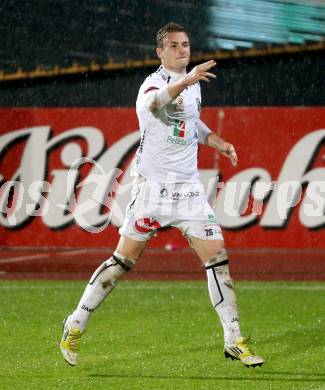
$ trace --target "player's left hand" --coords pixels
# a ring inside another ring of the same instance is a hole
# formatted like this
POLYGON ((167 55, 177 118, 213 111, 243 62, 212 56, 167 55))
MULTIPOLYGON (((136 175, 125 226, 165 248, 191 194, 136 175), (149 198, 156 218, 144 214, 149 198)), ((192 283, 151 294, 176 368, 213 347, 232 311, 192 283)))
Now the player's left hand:
POLYGON ((236 167, 238 162, 238 159, 237 154, 233 145, 229 143, 226 142, 222 145, 223 146, 218 148, 220 153, 229 159, 230 159, 232 166, 236 167))

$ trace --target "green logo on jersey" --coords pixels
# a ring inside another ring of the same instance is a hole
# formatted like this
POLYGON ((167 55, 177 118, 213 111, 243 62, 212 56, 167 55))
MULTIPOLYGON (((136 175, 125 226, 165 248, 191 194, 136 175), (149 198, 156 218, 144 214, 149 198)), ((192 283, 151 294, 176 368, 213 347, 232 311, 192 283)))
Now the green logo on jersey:
POLYGON ((184 138, 185 134, 185 121, 177 120, 175 120, 175 123, 173 131, 173 136, 175 137, 184 138))

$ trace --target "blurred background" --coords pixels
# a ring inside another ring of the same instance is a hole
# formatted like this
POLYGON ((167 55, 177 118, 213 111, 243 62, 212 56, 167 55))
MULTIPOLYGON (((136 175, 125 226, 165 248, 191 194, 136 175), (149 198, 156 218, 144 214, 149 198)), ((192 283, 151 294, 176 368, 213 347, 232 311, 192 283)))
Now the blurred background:
POLYGON ((218 95, 213 88, 204 94, 206 105, 320 105, 324 103, 324 90, 321 86, 324 79, 324 67, 325 4, 322 0, 245 0, 175 1, 89 1, 69 0, 28 1, 10 0, 0 4, 1 38, 0 78, 2 91, 0 99, 1 106, 133 106, 139 84, 148 73, 152 72, 159 63, 155 53, 155 36, 158 29, 170 21, 175 21, 185 26, 190 31, 193 63, 198 63, 214 57, 218 62, 218 95), (119 94, 110 93, 118 87, 119 94))
MULTIPOLYGON (((117 166, 125 172, 120 181, 125 192, 114 194, 115 203, 125 205, 129 192, 128 166, 138 143, 138 126, 134 108, 138 90, 145 77, 160 65, 155 53, 155 34, 160 27, 171 21, 183 24, 190 32, 192 59, 190 66, 212 59, 217 61, 216 82, 202 85, 202 119, 215 131, 236 145, 241 163, 236 172, 214 153, 206 148, 200 148, 199 167, 204 183, 218 174, 222 182, 248 180, 252 189, 257 180, 276 181, 281 177, 299 182, 303 192, 288 195, 283 213, 273 205, 279 194, 275 188, 259 198, 253 191, 240 199, 241 216, 229 220, 224 214, 222 203, 226 196, 222 190, 217 200, 216 210, 231 255, 234 276, 240 279, 273 279, 308 280, 325 278, 324 189, 320 186, 314 197, 307 197, 306 188, 316 180, 325 182, 323 141, 325 125, 325 2, 320 0, 269 0, 145 1, 9 0, 0 4, 0 136, 1 213, 0 218, 0 278, 87 278, 92 269, 111 253, 117 243, 119 220, 115 220, 103 231, 94 235, 86 230, 67 207, 65 211, 56 204, 68 205, 72 195, 66 191, 66 182, 74 157, 88 156, 99 162, 106 172, 117 166), (18 181, 26 188, 37 180, 47 180, 52 190, 41 189, 40 194, 33 197, 20 190, 21 200, 9 182, 18 181), (319 211, 312 216, 305 215, 304 206, 309 204, 319 211), (45 209, 46 198, 50 211, 35 215, 45 209), (25 210, 31 204, 32 214, 25 210)), ((131 278, 192 279, 204 278, 199 262, 180 234, 168 229, 154 238, 131 278)), ((89 221, 97 227, 108 220, 110 208, 104 200, 100 207, 89 213, 89 221)), ((92 172, 90 167, 83 167, 74 177, 75 187, 92 172)), ((94 187, 76 192, 78 202, 92 197, 94 187)))

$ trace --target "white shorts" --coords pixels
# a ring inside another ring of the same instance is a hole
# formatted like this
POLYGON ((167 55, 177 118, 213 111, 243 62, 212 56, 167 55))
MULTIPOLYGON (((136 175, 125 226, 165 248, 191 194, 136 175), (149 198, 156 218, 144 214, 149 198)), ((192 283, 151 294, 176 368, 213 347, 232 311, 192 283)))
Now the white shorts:
POLYGON ((126 213, 123 223, 119 230, 119 234, 140 241, 146 241, 161 228, 172 226, 181 230, 184 236, 197 238, 205 240, 223 240, 221 229, 217 222, 213 211, 208 202, 202 183, 170 183, 166 184, 149 181, 142 177, 137 177, 133 184, 131 200, 127 206, 126 213))

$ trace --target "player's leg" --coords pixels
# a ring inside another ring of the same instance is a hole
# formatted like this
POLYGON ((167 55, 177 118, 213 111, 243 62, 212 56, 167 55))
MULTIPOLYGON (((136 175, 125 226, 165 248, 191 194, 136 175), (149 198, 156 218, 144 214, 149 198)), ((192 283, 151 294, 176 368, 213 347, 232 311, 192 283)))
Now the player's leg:
POLYGON ((247 344, 247 340, 241 337, 236 299, 233 282, 230 276, 227 253, 224 247, 224 241, 218 239, 206 240, 193 237, 189 237, 190 243, 200 258, 206 269, 209 293, 212 304, 219 316, 224 332, 225 350, 224 348, 225 356, 240 360, 247 366, 251 366, 262 365, 264 361, 261 357, 254 354, 247 344))
POLYGON ((66 361, 71 365, 76 365, 79 350, 80 338, 86 327, 91 315, 100 304, 114 288, 117 282, 123 275, 129 271, 140 257, 145 248, 147 241, 138 241, 121 235, 117 248, 112 257, 101 264, 95 271, 90 279, 78 304, 75 310, 64 322, 64 331, 60 346, 61 351, 66 361))
POLYGON ((147 241, 137 241, 128 237, 121 236, 116 249, 112 256, 101 264, 95 271, 91 277, 77 307, 72 316, 73 325, 78 326, 83 332, 91 315, 91 314, 114 288, 118 280, 129 271, 140 257, 145 248, 147 241))
POLYGON ((223 240, 205 240, 193 237, 190 237, 190 241, 192 246, 198 255, 205 267, 207 276, 209 293, 212 304, 218 314, 224 330, 224 334, 225 344, 233 344, 236 339, 240 337, 240 328, 235 294, 232 279, 230 278, 227 253, 225 249, 223 240))
POLYGON ((146 181, 142 178, 137 178, 134 182, 132 192, 132 196, 127 208, 123 224, 119 230, 120 235, 120 239, 115 252, 112 256, 98 267, 92 276, 81 298, 77 307, 71 315, 65 320, 63 336, 60 345, 62 353, 66 361, 72 365, 76 365, 79 348, 80 338, 86 327, 92 313, 115 287, 116 283, 124 274, 130 270, 141 255, 146 245, 147 241, 157 228, 157 224, 152 223, 152 218, 138 218, 138 216, 143 217, 144 209, 144 205, 150 204, 150 200, 145 198, 147 191, 150 196, 150 193, 146 189, 146 181))

